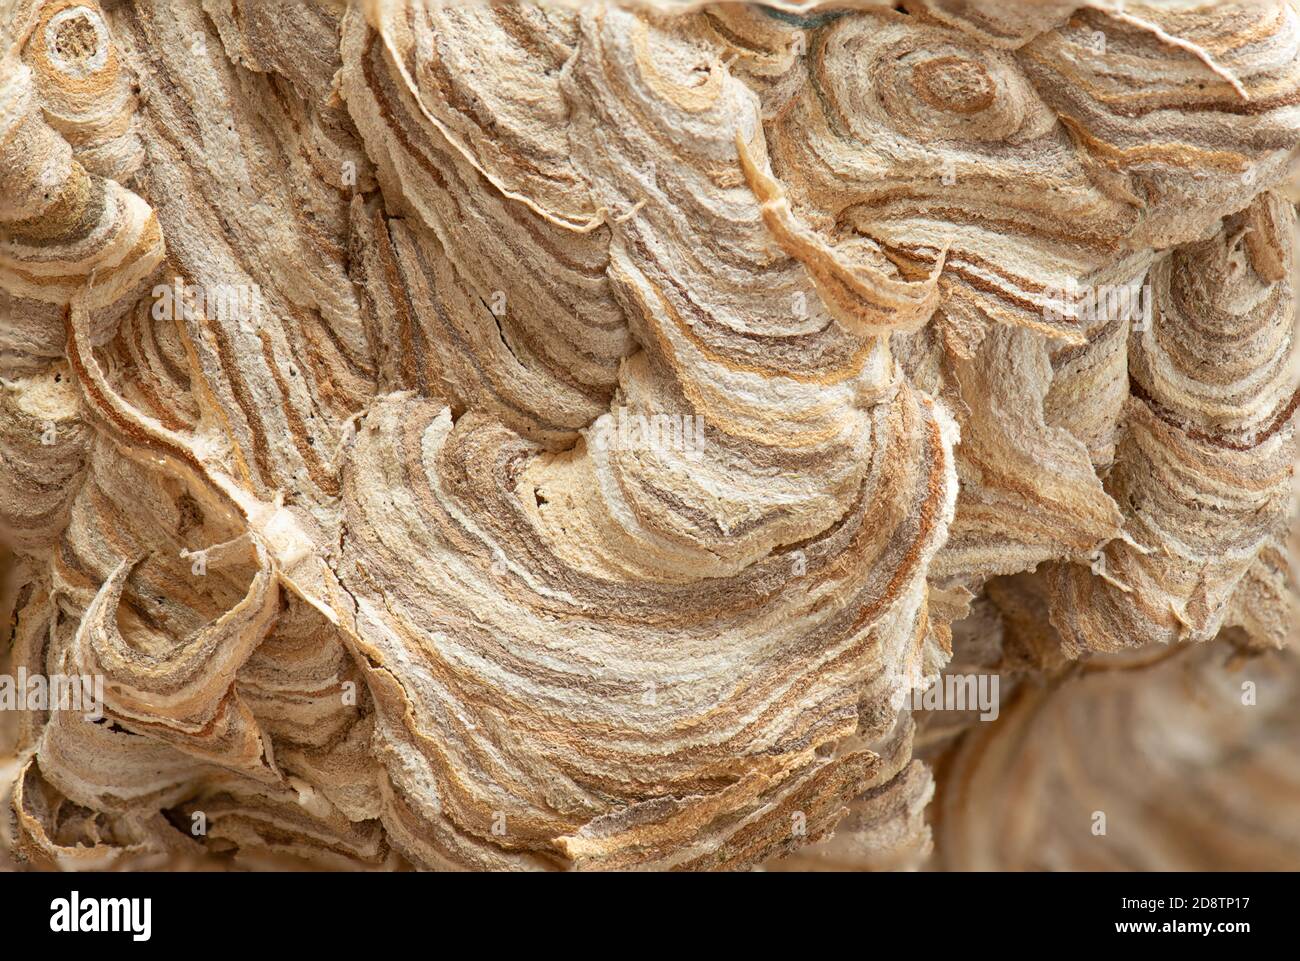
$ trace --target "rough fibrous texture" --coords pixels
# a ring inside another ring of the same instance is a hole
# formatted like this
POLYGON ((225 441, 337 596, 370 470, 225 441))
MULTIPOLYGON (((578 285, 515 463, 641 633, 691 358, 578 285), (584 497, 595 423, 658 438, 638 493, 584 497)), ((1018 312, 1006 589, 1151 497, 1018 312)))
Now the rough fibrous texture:
POLYGON ((207 859, 344 868, 630 869, 913 868, 928 861, 950 868, 1299 866, 1295 625, 1296 159, 1300 146, 1300 12, 1291 0, 1234 3, 909 0, 902 4, 443 4, 429 0, 0 0, 0 543, 13 552, 3 600, 10 673, 103 677, 104 717, 33 708, 8 719, 6 848, 35 867, 145 866, 207 859), (1001 679, 1000 719, 913 709, 911 692, 945 669, 1001 679), (1089 813, 1112 804, 1107 841, 1086 830, 1089 813), (1101 310, 1076 291, 1135 291, 1101 310), (1244 669, 1259 697, 1237 697, 1244 669))

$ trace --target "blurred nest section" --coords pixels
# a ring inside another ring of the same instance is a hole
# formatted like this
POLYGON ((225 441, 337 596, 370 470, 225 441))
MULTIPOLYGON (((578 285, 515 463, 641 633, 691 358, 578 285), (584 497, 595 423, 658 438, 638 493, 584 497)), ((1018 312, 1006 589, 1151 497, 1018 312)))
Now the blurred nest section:
POLYGON ((0 0, 0 866, 6 869, 623 870, 1300 870, 1300 667, 1297 663, 1297 202, 1300 196, 1300 11, 1295 0, 904 0, 900 3, 441 3, 436 0, 0 0))

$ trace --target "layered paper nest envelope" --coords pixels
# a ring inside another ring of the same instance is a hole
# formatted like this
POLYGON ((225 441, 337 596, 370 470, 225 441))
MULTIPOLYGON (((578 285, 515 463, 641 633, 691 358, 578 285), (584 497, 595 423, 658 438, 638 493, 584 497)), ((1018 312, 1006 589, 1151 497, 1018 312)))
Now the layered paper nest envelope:
POLYGON ((1294 1, 906 0, 899 4, 442 4, 426 0, 0 0, 0 650, 4 860, 13 868, 313 866, 334 869, 1300 869, 1300 666, 1287 647, 1296 632, 1296 202, 1300 195, 1300 11, 1294 1))

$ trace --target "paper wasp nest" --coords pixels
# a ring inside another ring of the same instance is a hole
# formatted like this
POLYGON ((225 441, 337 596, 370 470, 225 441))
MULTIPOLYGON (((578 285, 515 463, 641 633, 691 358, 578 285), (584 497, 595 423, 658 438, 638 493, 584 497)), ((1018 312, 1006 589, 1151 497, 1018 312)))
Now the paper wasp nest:
POLYGON ((283 862, 336 868, 647 869, 1300 866, 1300 669, 1285 648, 1297 624, 1290 527, 1296 454, 1295 239, 1300 131, 1300 13, 1293 2, 906 0, 900 4, 443 4, 427 0, 0 0, 0 542, 5 546, 5 858, 36 868, 283 862), (57 703, 54 678, 82 679, 86 704, 57 703), (954 710, 949 690, 979 692, 954 710))

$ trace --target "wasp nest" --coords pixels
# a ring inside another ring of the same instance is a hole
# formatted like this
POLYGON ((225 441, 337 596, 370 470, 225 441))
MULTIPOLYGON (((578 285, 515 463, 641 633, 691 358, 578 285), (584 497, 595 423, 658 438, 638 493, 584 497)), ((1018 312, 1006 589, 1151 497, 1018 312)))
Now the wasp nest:
POLYGON ((1285 648, 1296 622, 1289 528, 1296 456, 1295 161, 1300 144, 1300 15, 1294 2, 907 0, 901 4, 444 4, 428 0, 0 0, 0 539, 10 554, 6 577, 5 848, 17 863, 68 868, 220 861, 356 868, 623 869, 1300 866, 1300 670, 1285 648), (77 679, 80 706, 55 698, 56 678, 77 679))

